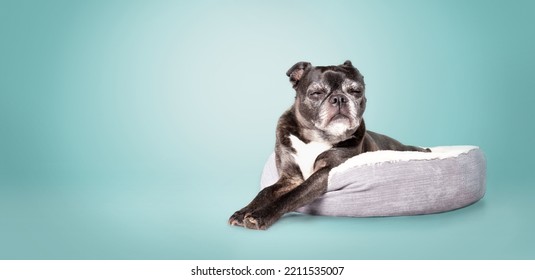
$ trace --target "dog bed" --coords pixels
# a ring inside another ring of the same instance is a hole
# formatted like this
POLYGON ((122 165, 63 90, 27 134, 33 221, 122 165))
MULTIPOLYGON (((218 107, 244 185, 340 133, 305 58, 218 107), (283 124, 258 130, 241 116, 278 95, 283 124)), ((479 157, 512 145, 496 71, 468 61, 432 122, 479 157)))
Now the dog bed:
MULTIPOLYGON (((421 215, 448 211, 464 207, 476 202, 484 196, 486 187, 486 161, 483 152, 477 146, 443 146, 431 148, 432 152, 428 153, 400 151, 380 151, 364 153, 353 157, 331 171, 329 175, 327 192, 315 201, 297 210, 302 213, 317 215, 362 217, 381 216, 421 215)), ((274 154, 272 154, 265 165, 261 179, 261 188, 272 185, 279 177, 276 167, 274 154)))

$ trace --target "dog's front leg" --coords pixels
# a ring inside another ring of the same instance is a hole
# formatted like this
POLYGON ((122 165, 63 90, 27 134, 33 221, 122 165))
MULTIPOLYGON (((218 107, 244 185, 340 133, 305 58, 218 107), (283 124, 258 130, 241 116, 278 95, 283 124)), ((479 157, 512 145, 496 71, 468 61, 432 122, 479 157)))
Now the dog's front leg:
POLYGON ((279 198, 286 193, 290 191, 297 186, 299 186, 303 181, 302 176, 298 175, 293 176, 285 174, 273 185, 265 188, 259 192, 255 198, 246 206, 240 210, 236 211, 229 219, 229 224, 231 225, 244 226, 244 218, 252 212, 256 211, 265 207, 275 202, 279 198))
POLYGON ((279 219, 284 214, 295 210, 310 203, 325 193, 327 189, 328 173, 329 175, 330 168, 325 167, 318 170, 313 174, 306 181, 279 197, 271 203, 269 203, 260 208, 245 215, 243 221, 243 226, 250 229, 258 229, 265 230, 279 219))

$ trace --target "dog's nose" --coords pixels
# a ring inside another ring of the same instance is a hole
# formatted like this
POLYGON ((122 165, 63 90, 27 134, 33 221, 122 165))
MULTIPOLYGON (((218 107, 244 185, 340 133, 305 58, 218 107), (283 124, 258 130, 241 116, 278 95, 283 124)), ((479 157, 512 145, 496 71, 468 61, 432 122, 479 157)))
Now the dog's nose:
POLYGON ((332 95, 329 99, 329 101, 331 104, 340 106, 341 105, 348 102, 348 98, 342 95, 332 95))

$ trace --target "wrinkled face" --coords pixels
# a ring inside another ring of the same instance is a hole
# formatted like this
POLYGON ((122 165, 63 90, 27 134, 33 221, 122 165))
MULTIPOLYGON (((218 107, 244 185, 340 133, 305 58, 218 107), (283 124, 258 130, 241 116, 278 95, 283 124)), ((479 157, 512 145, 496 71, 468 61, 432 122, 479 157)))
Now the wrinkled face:
POLYGON ((296 113, 300 123, 307 127, 320 130, 329 138, 341 138, 348 137, 353 134, 361 123, 366 103, 366 99, 364 93, 365 87, 362 75, 350 64, 352 63, 348 61, 342 65, 338 66, 314 67, 309 66, 304 68, 295 86, 296 92, 296 104, 295 102, 296 113))

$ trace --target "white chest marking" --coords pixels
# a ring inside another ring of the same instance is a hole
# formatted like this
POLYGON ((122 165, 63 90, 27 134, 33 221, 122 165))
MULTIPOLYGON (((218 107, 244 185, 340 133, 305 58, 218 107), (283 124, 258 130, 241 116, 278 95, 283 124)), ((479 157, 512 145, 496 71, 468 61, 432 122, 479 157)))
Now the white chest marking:
POLYGON ((302 174, 305 180, 313 173, 313 169, 315 161, 318 155, 333 147, 329 143, 319 142, 311 142, 306 144, 294 135, 290 135, 290 138, 292 145, 296 152, 293 156, 296 162, 299 166, 302 174))

